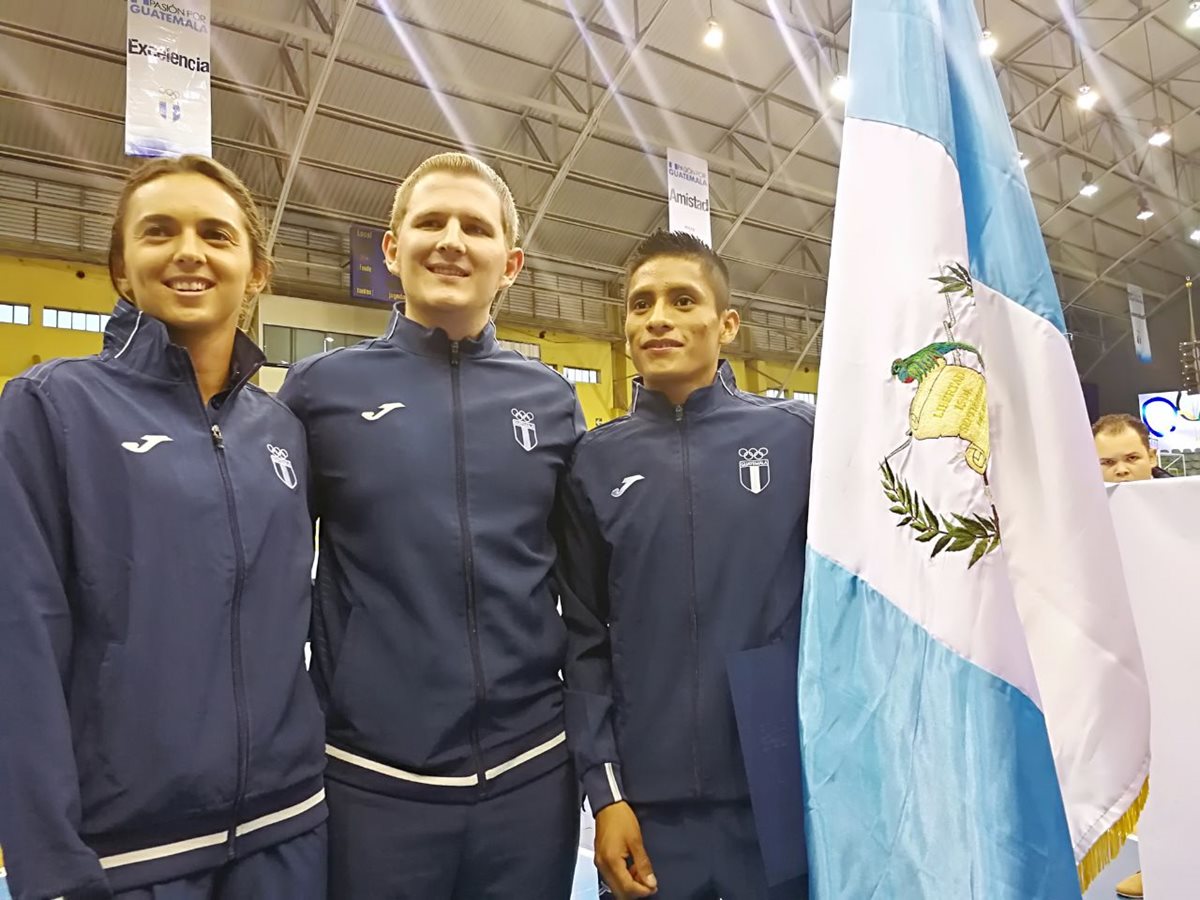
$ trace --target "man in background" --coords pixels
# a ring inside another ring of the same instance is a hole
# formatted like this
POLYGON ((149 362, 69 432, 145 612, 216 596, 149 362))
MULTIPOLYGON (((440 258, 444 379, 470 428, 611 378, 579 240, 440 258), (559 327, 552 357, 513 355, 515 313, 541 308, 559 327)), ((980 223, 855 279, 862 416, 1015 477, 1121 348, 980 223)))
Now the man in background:
POLYGON ((1129 414, 1111 414, 1102 417, 1093 424, 1092 431, 1104 481, 1110 483, 1145 480, 1171 476, 1158 465, 1157 452, 1151 447, 1148 430, 1142 421, 1129 414))

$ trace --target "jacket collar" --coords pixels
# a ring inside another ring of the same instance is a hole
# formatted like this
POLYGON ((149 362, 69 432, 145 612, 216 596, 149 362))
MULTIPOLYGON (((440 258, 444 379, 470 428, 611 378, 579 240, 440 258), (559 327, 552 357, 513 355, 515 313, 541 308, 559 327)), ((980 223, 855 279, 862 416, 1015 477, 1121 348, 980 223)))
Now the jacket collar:
MULTIPOLYGON (((195 377, 190 357, 184 348, 171 342, 166 326, 160 320, 145 314, 124 298, 117 302, 105 330, 102 357, 146 374, 167 380, 184 381, 195 377)), ((265 360, 265 355, 251 339, 238 329, 235 336, 229 383, 230 392, 241 388, 258 370, 265 360)))
POLYGON ((706 413, 734 401, 736 396, 737 384, 732 370, 727 361, 723 360, 719 363, 713 382, 709 385, 694 391, 679 409, 663 394, 645 387, 640 375, 633 380, 633 401, 631 414, 657 418, 678 418, 679 412, 689 417, 706 413))
POLYGON ((418 355, 448 359, 451 353, 452 345, 457 344, 459 356, 484 357, 492 355, 500 349, 496 334, 495 324, 491 320, 477 337, 454 342, 442 328, 426 328, 403 315, 402 305, 398 303, 394 306, 388 329, 383 338, 387 342, 418 355))

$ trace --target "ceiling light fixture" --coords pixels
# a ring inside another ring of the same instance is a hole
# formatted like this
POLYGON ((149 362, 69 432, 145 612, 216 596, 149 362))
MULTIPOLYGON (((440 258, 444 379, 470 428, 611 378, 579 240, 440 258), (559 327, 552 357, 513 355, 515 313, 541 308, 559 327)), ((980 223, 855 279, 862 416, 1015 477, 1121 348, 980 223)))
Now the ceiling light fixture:
POLYGON ((724 37, 723 30, 718 22, 714 19, 709 19, 707 23, 707 29, 703 38, 703 43, 708 47, 712 49, 719 49, 723 44, 724 37))
POLYGON ((1099 94, 1086 83, 1079 87, 1076 101, 1077 107, 1085 111, 1093 109, 1096 105, 1100 98, 1099 94))
POLYGON ((1192 231, 1189 237, 1194 242, 1200 243, 1200 228, 1196 228, 1196 229, 1192 231))
POLYGON ((845 76, 839 74, 835 76, 830 87, 830 93, 836 99, 844 103, 847 102, 850 95, 851 87, 850 80, 845 76))
POLYGON ((1144 195, 1139 195, 1138 203, 1139 209, 1136 218, 1140 221, 1147 221, 1155 215, 1154 211, 1150 207, 1144 195))
POLYGON ((1019 152, 1018 157, 1018 161, 1021 169, 1026 169, 1030 164, 1030 160, 1023 152, 1019 152))
POLYGON ((1171 139, 1171 134, 1160 121, 1156 120, 1154 130, 1148 140, 1149 144, 1156 147, 1161 147, 1168 143, 1171 139))
POLYGON ((722 27, 716 19, 713 12, 712 0, 710 0, 710 15, 706 24, 706 29, 703 39, 703 44, 713 50, 722 48, 724 38, 724 33, 722 27))
POLYGON ((1185 22, 1185 26, 1190 29, 1200 28, 1200 0, 1193 0, 1189 5, 1189 14, 1185 22))
POLYGON ((1098 193, 1099 189, 1090 172, 1084 171, 1082 179, 1083 183, 1079 191, 1080 196, 1089 198, 1098 193))
POLYGON ((988 19, 988 7, 987 0, 982 0, 982 29, 979 44, 979 50, 982 56, 990 58, 995 54, 998 48, 998 42, 990 29, 988 19))

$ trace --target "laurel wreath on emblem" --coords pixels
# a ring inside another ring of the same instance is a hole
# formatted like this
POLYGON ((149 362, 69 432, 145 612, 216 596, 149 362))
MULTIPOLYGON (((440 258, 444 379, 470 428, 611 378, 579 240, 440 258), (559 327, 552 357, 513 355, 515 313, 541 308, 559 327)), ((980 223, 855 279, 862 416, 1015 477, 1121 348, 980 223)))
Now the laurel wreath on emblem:
POLYGON ((1001 540, 999 517, 993 504, 991 516, 967 513, 938 514, 892 467, 890 460, 917 440, 956 438, 967 443, 962 456, 968 467, 982 477, 988 492, 987 466, 991 455, 982 354, 976 347, 955 340, 953 329, 957 321, 952 306, 953 297, 974 298, 973 280, 968 270, 960 264, 943 265, 941 274, 930 279, 942 285, 938 293, 946 297, 947 317, 942 323, 948 340, 936 342, 892 363, 891 374, 903 384, 918 384, 909 411, 909 429, 905 441, 880 463, 883 491, 892 504, 889 511, 899 517, 897 528, 908 527, 916 533, 916 542, 933 544, 931 559, 943 552, 971 552, 968 569, 999 547, 1001 540), (964 365, 967 354, 974 355, 979 368, 964 365))
POLYGON ((900 517, 896 527, 909 526, 918 533, 915 539, 922 543, 936 540, 931 555, 931 559, 944 551, 955 552, 972 550, 968 568, 972 567, 985 555, 996 549, 1001 544, 998 518, 975 515, 969 517, 955 514, 950 517, 938 515, 906 482, 895 474, 887 460, 881 464, 884 492, 893 505, 890 511, 900 517))

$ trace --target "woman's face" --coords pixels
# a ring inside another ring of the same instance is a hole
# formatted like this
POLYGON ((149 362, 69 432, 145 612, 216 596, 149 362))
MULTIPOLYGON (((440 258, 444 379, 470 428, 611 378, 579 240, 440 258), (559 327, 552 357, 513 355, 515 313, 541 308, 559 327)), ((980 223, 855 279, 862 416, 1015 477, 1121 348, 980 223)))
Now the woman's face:
POLYGON ((260 290, 266 279, 255 270, 253 250, 244 215, 236 200, 218 182, 198 173, 167 174, 139 187, 129 198, 124 220, 124 251, 117 282, 121 292, 144 312, 164 322, 172 332, 192 333, 235 328, 243 301, 260 290))

